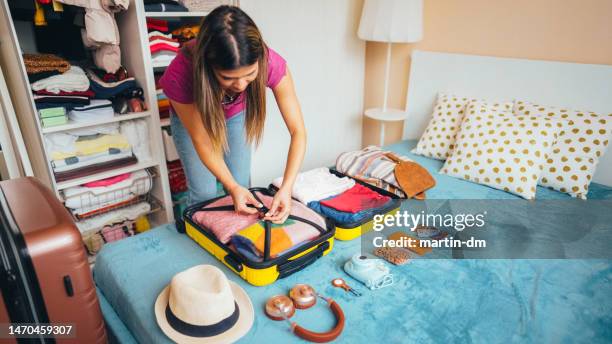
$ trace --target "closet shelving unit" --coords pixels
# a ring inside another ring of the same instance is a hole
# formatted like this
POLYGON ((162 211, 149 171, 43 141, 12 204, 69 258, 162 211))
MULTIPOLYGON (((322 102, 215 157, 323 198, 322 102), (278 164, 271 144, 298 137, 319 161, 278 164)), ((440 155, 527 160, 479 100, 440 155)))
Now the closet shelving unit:
MULTIPOLYGON (((157 129, 160 136, 162 128, 170 126, 170 122, 169 118, 160 119, 159 114, 159 110, 156 99, 157 99, 155 83, 154 72, 163 72, 169 63, 157 64, 152 62, 148 40, 148 33, 146 21, 147 18, 165 19, 172 20, 178 19, 187 21, 191 23, 205 17, 209 12, 198 11, 190 12, 145 12, 142 1, 136 1, 134 8, 138 15, 138 32, 140 36, 140 49, 143 56, 143 66, 147 75, 146 79, 149 83, 146 88, 148 93, 147 97, 152 100, 149 103, 149 108, 153 115, 159 122, 157 129)), ((168 174, 165 172, 162 178, 168 179, 168 174)), ((232 4, 238 6, 238 1, 232 1, 232 4)), ((173 202, 175 206, 181 202, 173 202)), ((164 153, 163 146, 160 151, 164 153)), ((165 183, 169 185, 169 180, 165 183)))
POLYGON ((146 28, 143 6, 141 0, 130 0, 129 9, 115 15, 120 35, 120 44, 123 64, 144 90, 147 111, 117 115, 111 119, 85 123, 70 122, 64 125, 51 127, 41 127, 22 58, 22 43, 29 37, 22 37, 30 32, 18 32, 12 19, 7 0, 0 0, 0 58, 4 67, 11 71, 7 77, 7 84, 11 92, 14 107, 16 112, 35 176, 52 188, 61 200, 61 190, 89 182, 143 169, 150 169, 155 177, 149 197, 152 201, 149 219, 152 227, 174 221, 173 207, 167 175, 166 159, 165 159, 155 92, 155 84, 150 63, 150 53, 143 49, 142 30, 146 28), (147 121, 149 133, 149 146, 152 158, 148 161, 139 161, 135 164, 62 182, 56 181, 44 145, 44 135, 73 129, 89 127, 109 123, 126 121, 140 118, 147 121))

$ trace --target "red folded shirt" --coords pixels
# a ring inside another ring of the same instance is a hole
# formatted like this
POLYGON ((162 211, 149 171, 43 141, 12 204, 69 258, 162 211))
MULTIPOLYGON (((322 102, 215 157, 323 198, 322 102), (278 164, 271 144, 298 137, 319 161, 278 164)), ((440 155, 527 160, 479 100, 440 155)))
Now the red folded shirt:
POLYGON ((85 97, 92 98, 96 95, 95 94, 92 90, 80 91, 75 91, 69 92, 61 91, 58 93, 54 93, 44 90, 34 91, 35 94, 40 95, 44 95, 65 96, 81 96, 85 97))
POLYGON ((147 18, 147 29, 150 30, 157 30, 163 32, 167 32, 168 30, 168 25, 167 21, 159 19, 149 18, 147 18))
POLYGON ((390 197, 384 196, 360 184, 355 184, 352 188, 333 198, 320 201, 320 204, 342 212, 355 213, 365 210, 381 207, 387 203, 390 199, 390 197))
POLYGON ((179 48, 163 43, 157 43, 150 46, 150 50, 152 54, 157 52, 160 51, 167 51, 178 52, 179 48))

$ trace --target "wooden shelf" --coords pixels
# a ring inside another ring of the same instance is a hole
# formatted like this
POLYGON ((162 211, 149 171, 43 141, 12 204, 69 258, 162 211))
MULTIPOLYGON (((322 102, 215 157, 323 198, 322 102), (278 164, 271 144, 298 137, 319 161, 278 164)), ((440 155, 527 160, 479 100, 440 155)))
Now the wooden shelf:
POLYGON ((96 121, 86 122, 74 122, 70 120, 68 124, 43 128, 42 131, 45 134, 64 131, 101 125, 111 123, 141 118, 149 116, 151 112, 147 111, 142 112, 122 114, 116 114, 113 118, 96 121))
POLYGON ((210 13, 208 12, 145 12, 146 17, 154 17, 158 18, 169 17, 202 17, 206 16, 210 13))
POLYGON ((140 162, 136 164, 114 169, 109 171, 102 172, 80 178, 73 179, 66 181, 57 183, 57 189, 62 190, 71 187, 81 185, 85 183, 107 178, 126 173, 132 172, 143 169, 153 167, 159 165, 154 161, 147 161, 143 162, 140 162))

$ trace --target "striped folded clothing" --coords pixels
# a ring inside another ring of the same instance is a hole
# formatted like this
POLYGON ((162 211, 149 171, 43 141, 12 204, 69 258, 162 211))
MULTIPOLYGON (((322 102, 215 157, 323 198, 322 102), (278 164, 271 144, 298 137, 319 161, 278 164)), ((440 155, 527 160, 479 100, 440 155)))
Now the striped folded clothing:
MULTIPOLYGON (((395 194, 401 197, 406 197, 395 177, 394 171, 397 164, 390 159, 385 155, 390 151, 385 151, 376 146, 369 146, 361 150, 352 151, 341 153, 336 160, 336 169, 341 172, 352 177, 395 194)), ((399 156, 400 160, 409 161, 413 161, 405 156, 399 156)))

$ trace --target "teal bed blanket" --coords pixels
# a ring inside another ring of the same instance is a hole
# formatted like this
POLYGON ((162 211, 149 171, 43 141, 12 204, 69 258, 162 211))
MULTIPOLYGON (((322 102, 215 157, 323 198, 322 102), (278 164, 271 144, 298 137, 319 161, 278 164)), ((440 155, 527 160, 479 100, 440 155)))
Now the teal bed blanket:
MULTIPOLYGON (((97 258, 94 274, 105 318, 112 337, 123 343, 171 343, 156 324, 152 306, 159 293, 176 273, 197 264, 211 264, 221 267, 228 277, 247 290, 255 309, 255 323, 247 336, 240 340, 244 343, 285 343, 302 341, 291 334, 285 322, 272 322, 263 314, 263 305, 269 296, 285 293, 296 283, 308 283, 320 292, 337 300, 346 314, 346 326, 338 342, 347 343, 473 343, 541 342, 567 343, 574 342, 609 343, 612 339, 612 265, 608 259, 563 259, 479 260, 423 259, 391 268, 396 280, 394 286, 371 292, 344 273, 342 267, 345 261, 361 250, 361 241, 336 242, 332 252, 305 269, 266 287, 254 287, 243 281, 185 235, 177 233, 173 225, 168 224, 130 238, 105 245, 97 258), (329 281, 340 276, 365 295, 356 297, 332 286, 329 281)), ((428 198, 510 199, 515 196, 483 186, 436 174, 442 162, 411 155, 409 151, 415 142, 402 142, 388 147, 397 153, 409 156, 432 172, 438 185, 427 193, 428 198)), ((295 320, 303 326, 316 331, 327 331, 333 324, 332 315, 322 303, 313 308, 296 313, 295 320)), ((592 184, 589 198, 612 199, 612 188, 592 184)), ((537 197, 544 199, 564 199, 565 195, 539 187, 537 197)))

